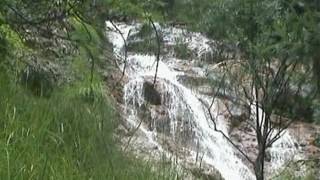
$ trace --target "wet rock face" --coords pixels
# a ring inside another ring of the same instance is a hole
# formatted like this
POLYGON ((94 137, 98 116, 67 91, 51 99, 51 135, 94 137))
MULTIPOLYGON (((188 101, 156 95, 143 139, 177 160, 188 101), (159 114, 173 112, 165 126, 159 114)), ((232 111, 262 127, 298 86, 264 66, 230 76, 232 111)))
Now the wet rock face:
POLYGON ((318 159, 320 156, 320 147, 317 147, 316 141, 317 139, 316 138, 318 135, 320 131, 320 126, 314 125, 316 124, 311 124, 300 122, 296 122, 290 127, 292 131, 293 137, 294 135, 297 140, 298 145, 300 148, 300 153, 304 154, 307 158, 305 159, 318 159))
POLYGON ((156 111, 157 116, 154 123, 155 127, 157 132, 164 134, 168 136, 170 135, 170 127, 171 119, 170 121, 169 115, 167 109, 162 106, 160 107, 154 108, 155 113, 156 111))
POLYGON ((112 73, 108 73, 108 72, 103 73, 103 78, 106 83, 109 84, 109 87, 112 87, 110 92, 115 99, 118 103, 124 103, 123 100, 124 93, 122 89, 124 88, 125 83, 129 82, 126 76, 122 77, 122 72, 116 69, 111 69, 112 71, 112 73))
POLYGON ((144 123, 150 131, 154 131, 164 136, 167 140, 176 142, 179 146, 184 147, 196 145, 194 139, 195 137, 194 126, 191 121, 192 117, 188 108, 183 106, 177 106, 179 112, 173 117, 168 108, 172 102, 174 97, 164 89, 158 87, 154 87, 152 83, 146 80, 143 85, 145 103, 139 106, 138 111, 138 116, 144 123))
POLYGON ((147 126, 149 130, 153 130, 152 121, 152 117, 151 113, 146 104, 144 104, 140 106, 138 112, 138 116, 147 126))
POLYGON ((207 79, 203 77, 199 77, 190 75, 184 75, 182 76, 178 76, 178 78, 179 82, 180 82, 189 86, 193 87, 197 87, 208 84, 209 83, 207 79))
POLYGON ((200 60, 201 61, 205 63, 215 63, 216 58, 215 60, 214 55, 214 53, 212 52, 206 52, 202 54, 201 54, 199 58, 200 60))
POLYGON ((148 79, 143 84, 143 97, 145 101, 142 105, 135 105, 140 108, 137 108, 139 117, 150 131, 154 131, 166 137, 167 140, 176 142, 182 146, 187 146, 192 145, 195 134, 194 130, 190 121, 190 110, 183 106, 184 107, 177 106, 179 114, 178 114, 173 117, 170 111, 170 105, 174 100, 173 94, 170 94, 167 89, 161 86, 161 82, 156 88, 148 79))
POLYGON ((161 95, 155 88, 152 83, 148 82, 144 82, 143 86, 144 96, 145 100, 151 104, 154 105, 161 105, 161 95))

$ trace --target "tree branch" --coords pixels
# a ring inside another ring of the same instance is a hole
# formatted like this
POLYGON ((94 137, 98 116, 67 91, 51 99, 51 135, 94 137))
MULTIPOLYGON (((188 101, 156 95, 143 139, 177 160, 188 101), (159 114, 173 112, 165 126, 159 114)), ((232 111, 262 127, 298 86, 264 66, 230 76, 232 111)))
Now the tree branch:
POLYGON ((156 69, 155 75, 154 77, 153 86, 155 85, 158 71, 160 58, 160 39, 157 28, 156 27, 151 17, 148 17, 149 22, 151 23, 156 35, 157 43, 156 62, 157 60, 156 69))
POLYGON ((122 75, 119 81, 121 81, 123 78, 124 77, 127 64, 127 43, 126 39, 121 31, 117 26, 112 20, 109 20, 112 25, 120 35, 124 43, 124 65, 122 73, 122 75))

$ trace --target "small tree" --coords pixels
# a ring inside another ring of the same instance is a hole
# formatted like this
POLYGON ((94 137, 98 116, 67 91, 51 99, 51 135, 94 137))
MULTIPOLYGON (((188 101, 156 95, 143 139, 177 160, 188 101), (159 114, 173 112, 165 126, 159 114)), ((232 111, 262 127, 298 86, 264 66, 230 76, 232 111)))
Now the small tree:
MULTIPOLYGON (((246 107, 250 115, 249 120, 245 122, 253 129, 257 142, 257 156, 253 159, 239 147, 222 131, 217 128, 215 118, 211 112, 215 97, 208 109, 215 130, 223 134, 226 139, 239 150, 242 155, 252 164, 255 174, 257 180, 264 180, 264 174, 266 154, 267 149, 273 145, 290 125, 294 121, 284 118, 285 113, 281 112, 279 107, 282 105, 284 97, 291 98, 296 96, 300 96, 305 81, 311 72, 301 60, 304 56, 305 48, 303 29, 300 25, 310 16, 304 16, 297 12, 293 11, 295 4, 289 2, 289 6, 284 6, 282 1, 259 1, 251 0, 229 1, 217 1, 216 3, 217 11, 212 11, 210 23, 212 27, 223 29, 220 34, 215 34, 220 38, 226 38, 232 42, 237 43, 242 52, 240 61, 231 61, 227 62, 223 72, 223 79, 224 83, 223 92, 233 93, 234 97, 233 101, 246 107), (221 19, 225 25, 221 26, 221 19), (271 115, 278 114, 275 118, 271 115)), ((217 93, 221 94, 221 87, 219 87, 217 93)), ((225 105, 227 109, 230 109, 229 105, 225 105)))
POLYGON ((223 97, 231 96, 232 103, 224 103, 225 107, 231 118, 235 116, 231 109, 236 104, 243 106, 247 109, 249 115, 245 117, 249 118, 245 122, 248 127, 254 130, 254 135, 257 140, 257 156, 253 159, 239 147, 224 132, 219 130, 216 125, 216 119, 212 113, 212 108, 216 99, 213 98, 212 102, 208 109, 211 119, 215 125, 214 129, 222 133, 225 138, 240 151, 243 156, 253 165, 256 177, 259 180, 264 180, 264 165, 267 149, 273 145, 281 136, 284 131, 289 127, 293 120, 289 120, 280 115, 278 116, 272 116, 277 110, 277 106, 279 103, 280 97, 290 93, 298 94, 300 92, 300 88, 296 90, 290 89, 291 75, 295 70, 298 63, 294 62, 288 62, 285 58, 275 72, 270 66, 266 66, 262 63, 254 63, 252 62, 258 59, 252 59, 246 61, 238 62, 231 65, 227 64, 223 72, 225 79, 223 84, 227 86, 220 88, 224 91, 217 91, 215 97, 219 95, 223 95, 223 97))

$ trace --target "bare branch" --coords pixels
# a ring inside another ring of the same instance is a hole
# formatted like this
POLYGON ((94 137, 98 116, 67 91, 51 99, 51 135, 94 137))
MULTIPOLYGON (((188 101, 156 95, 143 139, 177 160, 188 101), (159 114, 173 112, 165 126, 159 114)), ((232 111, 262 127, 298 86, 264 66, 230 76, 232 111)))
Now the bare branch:
POLYGON ((112 20, 109 20, 112 25, 120 35, 124 43, 124 65, 122 73, 122 75, 119 81, 121 81, 123 78, 125 74, 125 72, 127 65, 127 43, 126 39, 121 31, 117 26, 112 20))
POLYGON ((143 120, 141 119, 137 127, 136 127, 132 133, 132 134, 129 139, 123 151, 125 152, 128 148, 130 144, 130 143, 132 140, 135 134, 140 128, 142 124, 143 120))
MULTIPOLYGON (((215 131, 220 133, 226 140, 242 154, 253 166, 254 164, 254 163, 245 152, 241 150, 242 149, 238 147, 223 131, 218 129, 216 124, 215 119, 212 114, 211 112, 212 106, 213 108, 214 102, 215 100, 218 95, 218 93, 215 93, 209 106, 201 99, 199 99, 200 102, 206 107, 207 107, 208 112, 210 117, 210 120, 213 122, 214 128, 215 131)), ((222 84, 225 78, 225 73, 224 75, 218 86, 217 92, 219 92, 222 87, 222 84)))
POLYGON ((280 138, 281 138, 282 133, 295 121, 291 120, 285 125, 281 127, 283 128, 280 128, 279 130, 274 137, 269 140, 269 142, 267 142, 266 147, 271 147, 273 143, 279 139, 280 138))
MULTIPOLYGON (((215 131, 220 133, 227 141, 243 155, 253 166, 254 164, 254 163, 245 152, 240 149, 242 148, 240 148, 226 135, 223 131, 218 129, 214 118, 213 117, 212 112, 211 114, 211 109, 214 101, 214 97, 212 102, 211 105, 212 106, 207 107, 208 112, 210 117, 210 120, 213 122, 214 128, 215 131)), ((200 101, 205 107, 206 105, 201 99, 200 101)))
POLYGON ((157 60, 156 71, 155 73, 153 85, 155 85, 158 71, 159 64, 160 58, 160 39, 157 28, 156 27, 151 17, 148 17, 149 22, 151 23, 156 35, 157 43, 156 62, 157 60))

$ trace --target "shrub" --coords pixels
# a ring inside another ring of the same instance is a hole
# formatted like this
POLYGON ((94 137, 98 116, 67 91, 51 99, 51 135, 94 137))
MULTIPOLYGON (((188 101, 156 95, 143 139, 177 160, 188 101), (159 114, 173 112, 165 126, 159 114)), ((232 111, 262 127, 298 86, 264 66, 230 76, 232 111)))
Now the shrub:
POLYGON ((190 59, 192 57, 192 53, 190 49, 188 48, 187 44, 181 41, 182 40, 178 40, 175 42, 177 42, 175 46, 174 47, 174 53, 175 57, 179 58, 180 59, 190 59))
MULTIPOLYGON (((128 41, 127 50, 133 52, 147 54, 153 54, 157 53, 157 50, 158 46, 156 36, 154 30, 150 24, 146 23, 144 24, 143 24, 138 33, 134 34, 131 35, 128 39, 128 41)), ((161 32, 157 32, 159 33, 160 43, 164 42, 163 41, 163 38, 161 32)))
POLYGON ((130 42, 128 43, 127 50, 133 52, 147 54, 155 54, 157 47, 157 43, 155 39, 145 39, 145 40, 130 42))
POLYGON ((289 118, 303 120, 308 122, 312 122, 313 117, 313 110, 312 106, 311 101, 308 97, 302 97, 304 96, 298 94, 294 94, 289 90, 279 97, 278 103, 274 106, 276 106, 276 112, 277 114, 285 116, 289 118))

